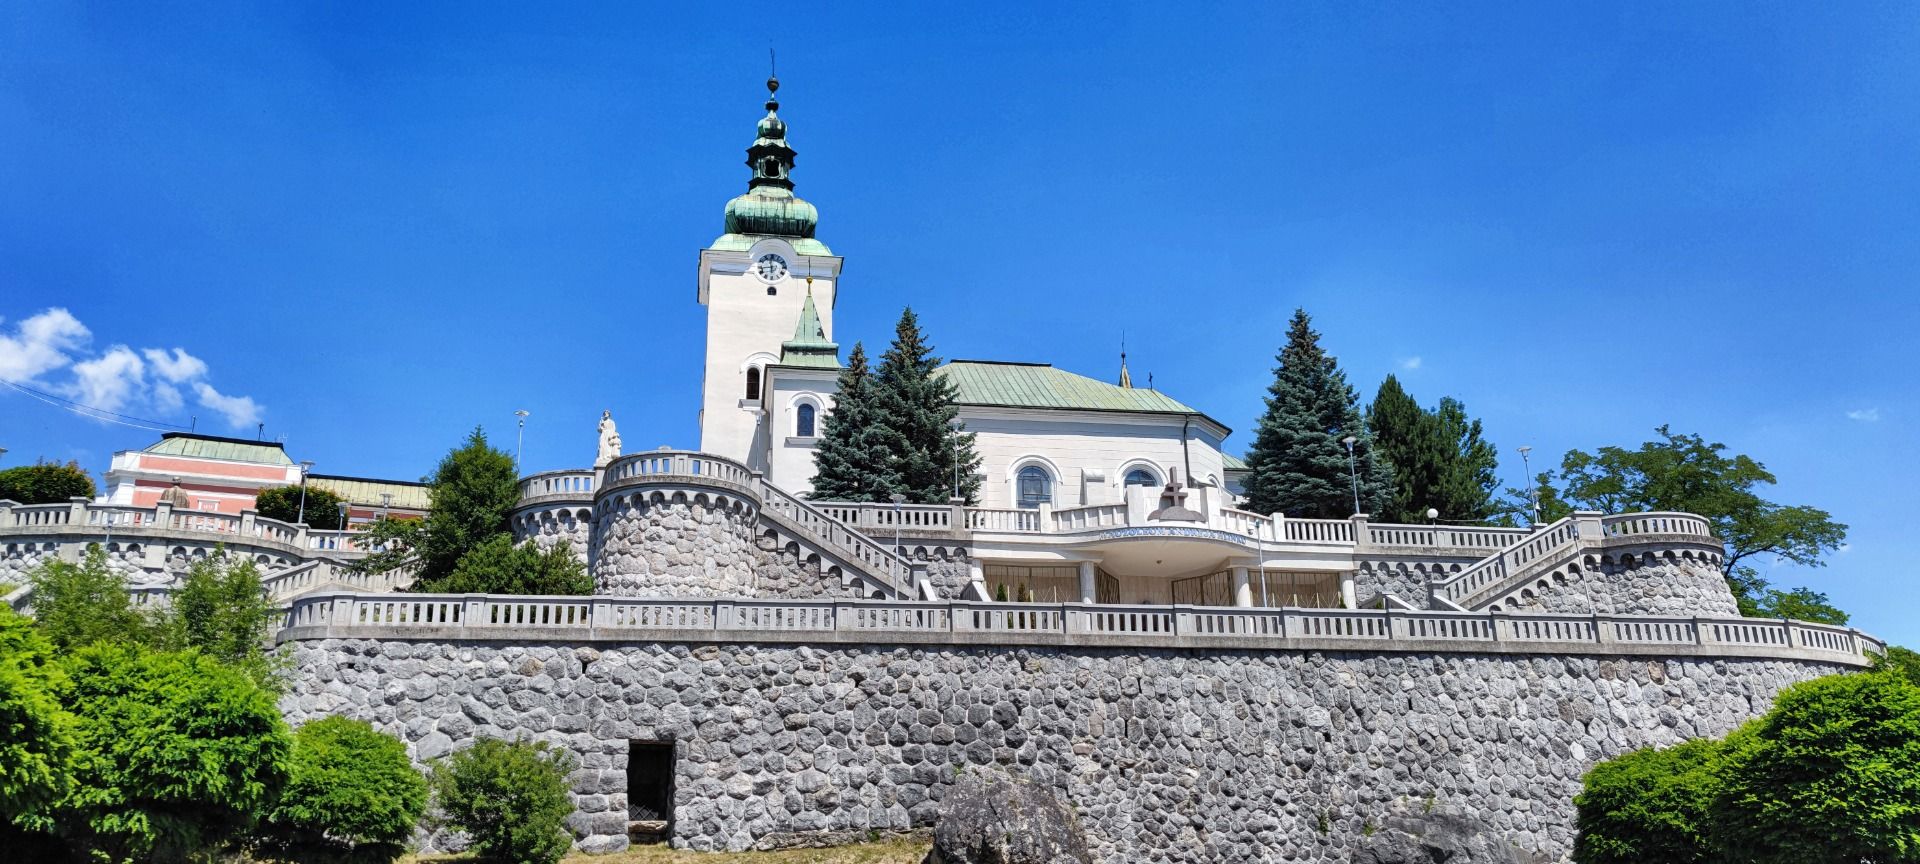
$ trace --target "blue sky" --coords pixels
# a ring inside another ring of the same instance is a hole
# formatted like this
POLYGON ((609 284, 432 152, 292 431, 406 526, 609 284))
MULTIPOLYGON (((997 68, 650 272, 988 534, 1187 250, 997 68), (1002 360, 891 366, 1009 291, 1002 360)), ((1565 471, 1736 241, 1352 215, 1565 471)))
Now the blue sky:
MULTIPOLYGON (((489 4, 113 4, 101 7, 24 2, 0 10, 0 378, 133 415, 250 437, 256 421, 323 472, 416 478, 476 422, 511 447, 514 409, 531 410, 524 452, 528 471, 588 464, 599 410, 613 409, 629 449, 695 445, 704 310, 694 301, 696 252, 721 232, 721 206, 742 190, 769 46, 777 46, 799 191, 822 210, 820 237, 847 259, 835 337, 883 344, 903 304, 915 307, 944 356, 1044 362, 1109 377, 1124 329, 1135 375, 1239 429, 1231 444, 1244 448, 1289 313, 1304 305, 1364 396, 1391 371, 1425 404, 1453 394, 1484 420, 1516 483, 1522 443, 1539 455, 1645 440, 1664 422, 1758 457, 1780 476, 1776 500, 1822 506, 1853 527, 1849 547, 1822 570, 1775 569, 1773 580, 1827 590, 1864 630, 1920 642, 1912 598, 1920 453, 1912 356, 1920 320, 1920 8, 1909 4, 1367 4, 1133 5, 710 4, 705 10, 489 4)), ((74 458, 95 471, 156 433, 84 419, 0 387, 0 464, 74 458)))

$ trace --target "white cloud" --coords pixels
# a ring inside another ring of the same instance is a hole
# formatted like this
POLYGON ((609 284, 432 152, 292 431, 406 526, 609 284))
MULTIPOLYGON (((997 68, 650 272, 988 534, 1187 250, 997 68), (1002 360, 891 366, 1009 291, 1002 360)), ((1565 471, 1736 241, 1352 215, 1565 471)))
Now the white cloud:
POLYGON ((1402 370, 1411 371, 1420 369, 1423 363, 1423 358, 1419 356, 1412 356, 1401 360, 1398 365, 1402 370))
POLYGON ((1877 408, 1871 408, 1859 409, 1846 412, 1846 417, 1851 420, 1858 422, 1877 422, 1880 418, 1880 413, 1877 408))
POLYGON ((116 345, 100 356, 73 364, 74 380, 60 388, 71 398, 84 405, 108 411, 118 411, 127 406, 133 398, 144 393, 146 380, 145 367, 139 356, 125 345, 116 345))
POLYGON ((206 377, 208 368, 204 361, 176 347, 170 352, 158 349, 145 349, 142 353, 158 377, 172 383, 181 383, 206 377))
POLYGON ((52 308, 15 323, 10 332, 0 329, 0 381, 24 384, 31 383, 90 408, 184 424, 189 392, 194 402, 222 416, 233 429, 245 429, 259 422, 263 407, 249 396, 223 394, 211 385, 209 364, 180 347, 135 349, 124 344, 114 344, 96 354, 90 347, 92 332, 65 308, 52 308))
POLYGON ((28 382, 43 374, 66 366, 72 361, 71 352, 83 346, 90 336, 90 331, 64 308, 52 308, 15 324, 12 335, 0 334, 0 380, 18 383, 28 382))
POLYGON ((260 406, 250 397, 223 395, 204 381, 193 384, 199 403, 222 414, 231 426, 238 429, 251 426, 258 422, 261 412, 260 406))

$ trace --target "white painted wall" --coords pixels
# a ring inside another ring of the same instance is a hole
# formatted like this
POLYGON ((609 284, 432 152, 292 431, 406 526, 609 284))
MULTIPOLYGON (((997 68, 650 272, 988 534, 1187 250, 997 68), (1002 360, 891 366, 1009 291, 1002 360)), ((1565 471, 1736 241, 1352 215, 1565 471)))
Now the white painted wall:
POLYGON ((968 430, 976 433, 976 447, 982 458, 981 507, 1014 508, 1016 469, 1031 463, 1046 466, 1054 476, 1053 505, 1061 508, 1123 502, 1124 469, 1141 464, 1150 465, 1163 484, 1175 470, 1185 475, 1186 460, 1190 459, 1193 477, 1203 479, 1223 475, 1219 430, 1196 419, 1187 426, 1187 452, 1183 455, 1181 417, 1164 415, 1106 415, 1093 412, 1019 411, 962 407, 961 416, 968 430))
POLYGON ((801 256, 781 237, 760 238, 748 252, 704 250, 699 258, 702 302, 708 307, 702 405, 700 450, 753 464, 753 445, 761 437, 759 405, 743 405, 748 366, 779 357, 781 343, 792 337, 808 288, 806 277, 813 276, 811 289, 823 328, 831 339, 838 277, 842 261, 839 257, 801 256), (786 259, 791 273, 768 293, 769 286, 750 272, 751 263, 770 251, 786 259))
POLYGON ((766 419, 762 441, 766 452, 764 469, 770 482, 787 491, 803 495, 811 491, 811 482, 816 470, 814 455, 819 434, 823 432, 826 415, 832 409, 838 375, 836 370, 780 368, 773 371, 773 388, 765 401, 766 419), (800 439, 795 436, 798 407, 804 401, 817 405, 814 439, 800 439))

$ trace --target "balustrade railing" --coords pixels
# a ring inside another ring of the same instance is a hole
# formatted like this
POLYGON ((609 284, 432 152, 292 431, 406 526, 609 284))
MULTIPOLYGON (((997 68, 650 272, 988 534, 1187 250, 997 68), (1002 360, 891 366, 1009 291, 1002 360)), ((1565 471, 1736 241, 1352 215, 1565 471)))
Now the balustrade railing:
POLYGON ((593 470, 572 469, 539 473, 523 478, 519 484, 519 500, 549 496, 571 496, 590 499, 595 491, 595 479, 593 470))
POLYGON ((903 504, 896 508, 892 504, 878 503, 811 501, 813 505, 823 513, 850 526, 864 530, 883 532, 892 531, 897 527, 904 532, 930 532, 945 533, 954 531, 956 506, 948 505, 923 505, 903 504))
POLYGON ((1586 651, 1607 651, 1606 646, 1662 646, 1678 651, 1747 648, 1769 656, 1789 652, 1857 663, 1885 648, 1879 641, 1848 628, 1790 620, 1230 607, 878 601, 707 600, 598 597, 531 597, 340 593, 301 596, 289 605, 286 638, 377 636, 432 638, 602 639, 659 638, 664 631, 701 639, 701 634, 736 634, 728 638, 842 639, 846 633, 915 634, 960 643, 979 640, 1018 643, 1021 637, 1095 640, 1087 644, 1250 641, 1259 648, 1353 647, 1354 643, 1407 646, 1407 650, 1446 650, 1447 645, 1471 645, 1476 651, 1539 650, 1541 645, 1587 645, 1586 651))
POLYGON ((777 514, 826 547, 825 551, 838 555, 861 568, 870 575, 885 579, 897 590, 908 596, 913 596, 908 586, 911 569, 906 561, 881 543, 828 514, 812 504, 762 480, 758 485, 764 511, 777 514))
POLYGON ((1390 547, 1493 550, 1501 549, 1528 535, 1530 531, 1524 528, 1460 527, 1387 524, 1369 524, 1367 534, 1369 544, 1378 547, 1390 547))
POLYGON ((1128 524, 1128 513, 1126 504, 1108 504, 1051 511, 1052 531, 1066 533, 1124 526, 1128 524))
POLYGON ((605 469, 605 486, 631 481, 643 482, 652 479, 690 478, 716 480, 744 487, 751 487, 753 478, 751 472, 744 466, 733 460, 707 454, 682 451, 662 450, 628 455, 614 461, 605 469))
POLYGON ((1031 509, 1002 509, 968 508, 966 512, 967 528, 971 531, 995 533, 1035 533, 1040 531, 1039 511, 1031 509))
POLYGON ((1529 534, 1454 575, 1429 587, 1433 596, 1460 606, 1490 600, 1548 569, 1564 564, 1588 546, 1609 539, 1656 535, 1690 537, 1711 540, 1711 525, 1704 517, 1682 513, 1651 512, 1602 516, 1597 513, 1576 513, 1529 534))
POLYGON ((1354 522, 1350 520, 1283 519, 1280 539, 1291 542, 1304 543, 1319 543, 1350 544, 1354 543, 1354 522))

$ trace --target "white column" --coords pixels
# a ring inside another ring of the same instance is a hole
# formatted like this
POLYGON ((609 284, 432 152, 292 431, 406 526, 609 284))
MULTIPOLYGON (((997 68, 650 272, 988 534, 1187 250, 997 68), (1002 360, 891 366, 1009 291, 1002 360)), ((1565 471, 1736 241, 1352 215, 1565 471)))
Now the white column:
POLYGON ((1357 607, 1357 598, 1355 578, 1355 571, 1349 570, 1341 573, 1339 579, 1339 586, 1342 599, 1342 603, 1345 608, 1352 609, 1357 607))
POLYGON ((1078 565, 1079 588, 1081 597, 1080 602, 1084 604, 1093 604, 1097 602, 1096 570, 1096 563, 1092 561, 1080 561, 1078 565))
POLYGON ((1232 571, 1234 594, 1234 605, 1241 607, 1250 607, 1254 605, 1252 587, 1249 581, 1249 568, 1244 566, 1233 566, 1232 571))

